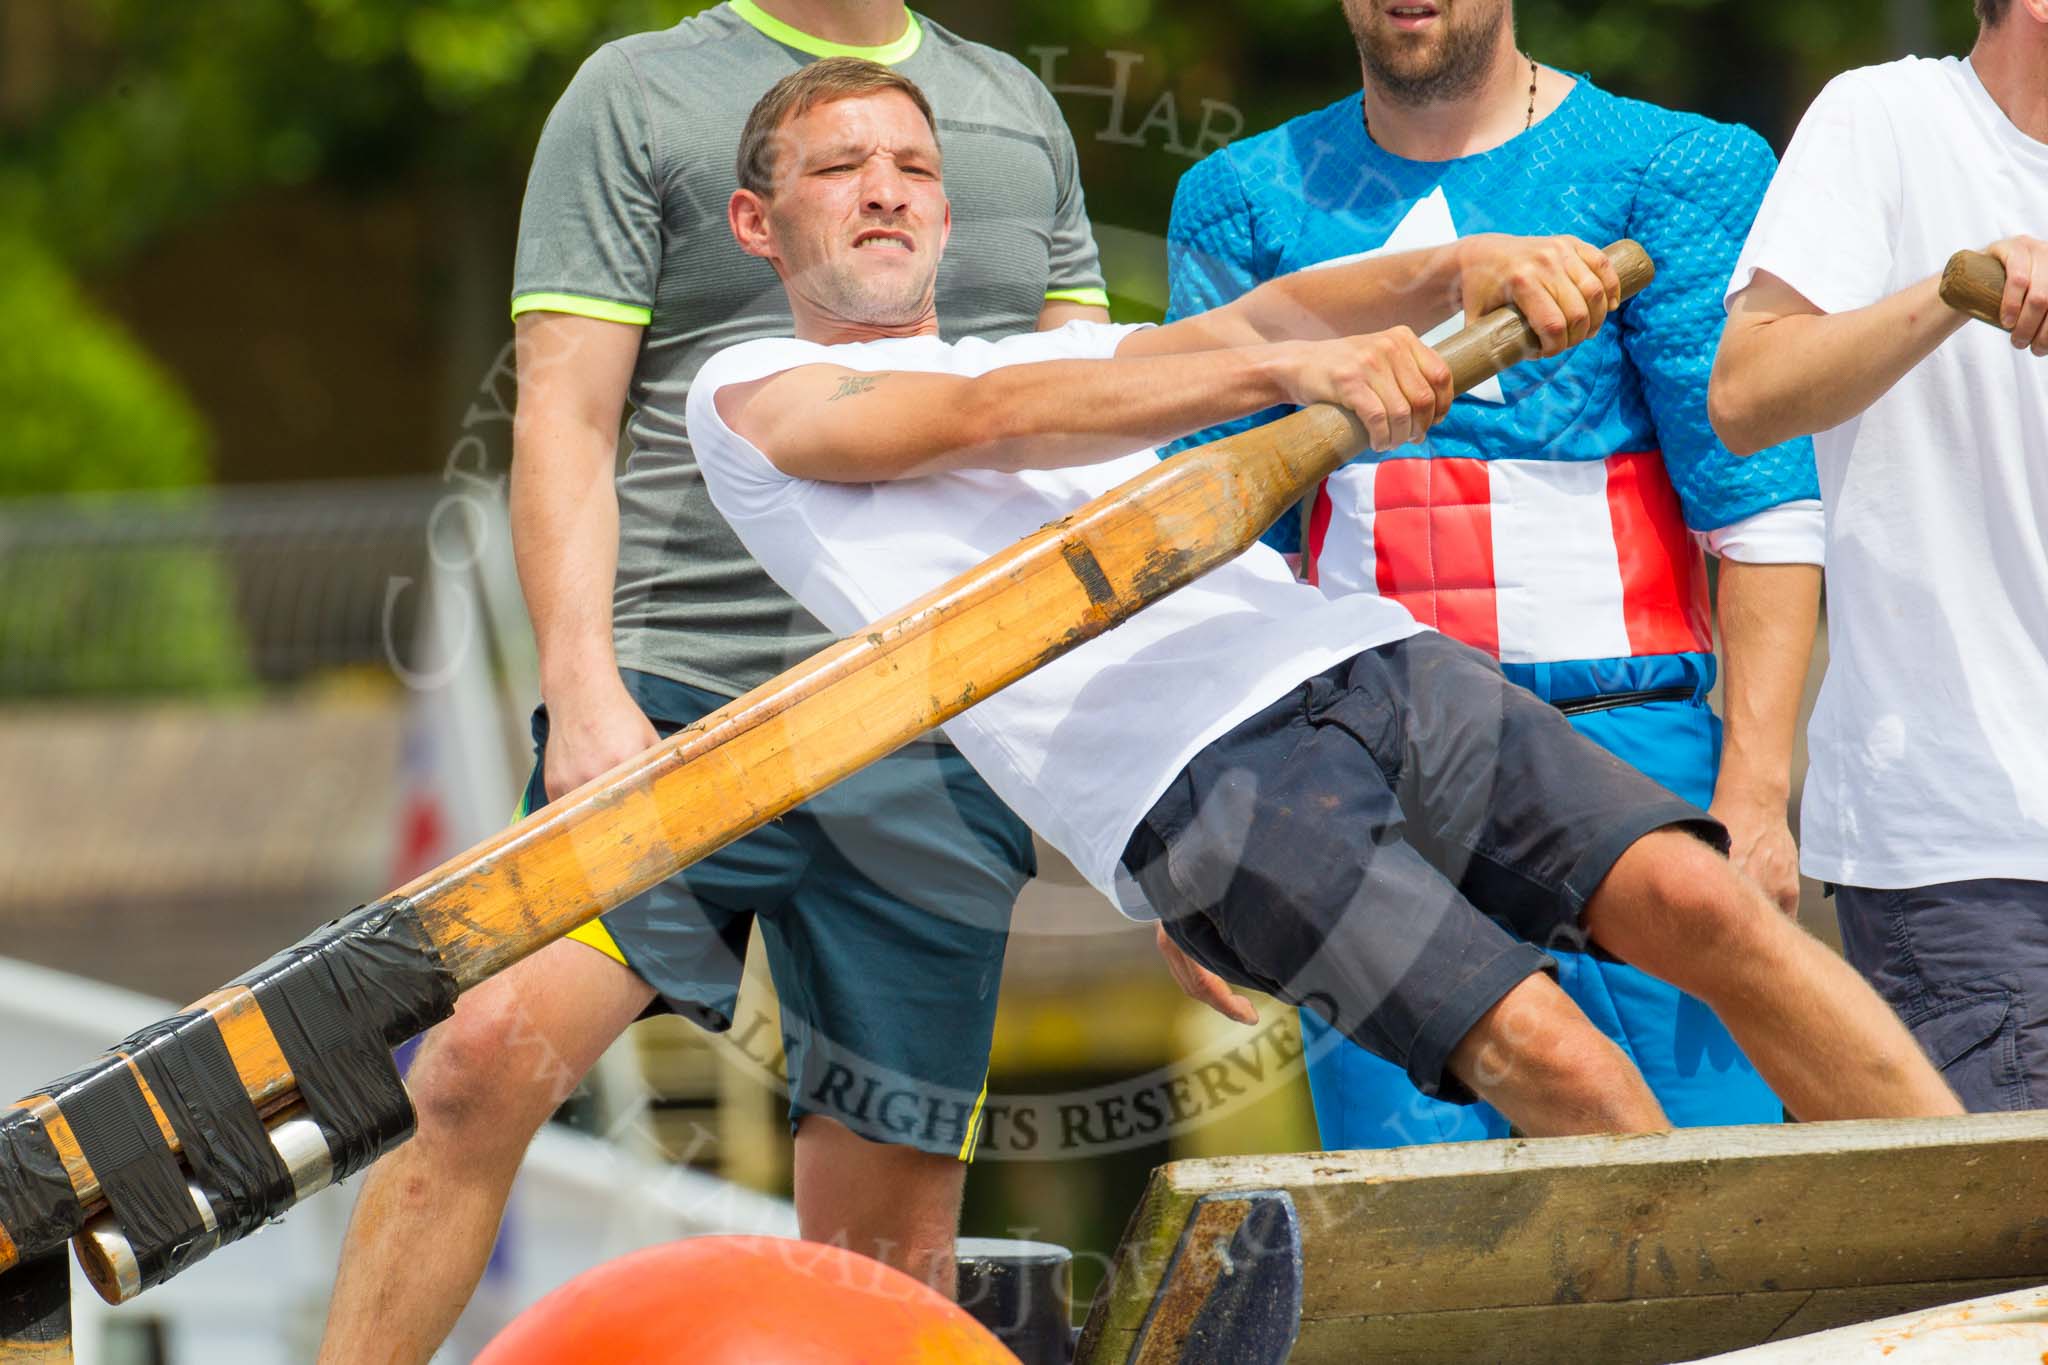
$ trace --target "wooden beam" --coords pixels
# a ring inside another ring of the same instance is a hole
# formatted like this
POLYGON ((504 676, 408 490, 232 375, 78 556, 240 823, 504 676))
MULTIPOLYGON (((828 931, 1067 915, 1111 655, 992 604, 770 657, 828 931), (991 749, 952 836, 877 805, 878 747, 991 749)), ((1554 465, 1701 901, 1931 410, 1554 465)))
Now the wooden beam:
POLYGON ((1851 1324, 1710 1358, 1719 1365, 1936 1365, 1963 1360, 1988 1365, 2010 1361, 2032 1365, 2048 1356, 2048 1286, 2028 1285, 1998 1289, 1966 1301, 1947 1301, 1931 1310, 1923 1308, 1873 1321, 1868 1313, 1851 1324))
POLYGON ((1235 1158, 1169 1164, 1156 1171, 1085 1331, 1080 1362, 1126 1361, 1164 1276, 1165 1256, 1200 1201, 1234 1191, 1285 1190, 1300 1217, 1304 1280, 1299 1362, 1396 1359, 1416 1365, 1497 1357, 1507 1341, 1517 1361, 1685 1359, 1888 1312, 2048 1281, 2048 1112, 1973 1117, 1685 1130, 1659 1135, 1474 1143, 1371 1152, 1235 1158))

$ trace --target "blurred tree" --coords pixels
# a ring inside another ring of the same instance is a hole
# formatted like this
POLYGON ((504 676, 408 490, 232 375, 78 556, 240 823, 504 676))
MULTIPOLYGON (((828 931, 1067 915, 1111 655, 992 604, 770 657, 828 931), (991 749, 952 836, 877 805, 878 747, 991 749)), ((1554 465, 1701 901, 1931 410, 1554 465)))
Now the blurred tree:
MULTIPOLYGON (((18 232, 0 226, 0 314, 8 323, 0 335, 0 496, 183 487, 204 481, 207 465, 204 424, 177 388, 114 322, 93 306, 50 254, 18 232)), ((242 683, 248 674, 229 579, 205 548, 140 544, 109 513, 101 536, 88 543, 11 544, 0 535, 0 692, 125 693, 216 689, 242 683)), ((21 528, 32 541, 38 528, 32 523, 21 528)))
POLYGON ((666 26, 705 7, 706 0, 302 0, 251 5, 242 0, 192 0, 170 7, 149 0, 80 0, 65 14, 69 38, 87 54, 49 96, 36 125, 0 137, 0 201, 73 260, 98 264, 233 196, 267 185, 296 185, 315 180, 359 188, 423 176, 439 180, 498 180, 522 167, 539 123, 574 69, 600 43, 619 34, 666 26))
POLYGON ((179 487, 202 481, 208 468, 204 424, 179 390, 115 322, 94 307, 51 254, 19 232, 0 225, 0 256, 8 265, 0 274, 0 313, 9 323, 0 333, 0 405, 7 452, 0 464, 0 495, 179 487))

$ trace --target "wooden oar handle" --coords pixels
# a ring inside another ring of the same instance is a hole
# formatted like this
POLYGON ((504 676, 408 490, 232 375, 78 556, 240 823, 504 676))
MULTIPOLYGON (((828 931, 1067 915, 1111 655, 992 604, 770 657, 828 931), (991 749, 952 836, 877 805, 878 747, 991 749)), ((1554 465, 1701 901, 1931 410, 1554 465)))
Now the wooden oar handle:
MULTIPOLYGON (((1512 365, 1541 354, 1541 339, 1519 312, 1512 307, 1502 307, 1474 322, 1435 348, 1451 367, 1455 389, 1460 395, 1512 365)), ((1644 249, 1634 240, 1623 239, 1604 248, 1619 277, 1623 300, 1631 297, 1653 282, 1656 268, 1644 249)))
POLYGON ((1993 256, 1977 251, 1959 251, 1950 258, 1942 274, 1939 291, 1942 301, 1951 308, 2003 329, 2000 313, 2007 280, 2003 264, 1993 256))

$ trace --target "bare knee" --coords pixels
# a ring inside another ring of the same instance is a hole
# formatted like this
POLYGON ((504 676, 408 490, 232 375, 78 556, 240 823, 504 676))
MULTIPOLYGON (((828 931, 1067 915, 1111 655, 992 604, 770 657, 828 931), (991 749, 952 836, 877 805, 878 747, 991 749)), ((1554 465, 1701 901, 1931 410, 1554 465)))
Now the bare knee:
POLYGON ((1683 831, 1663 830, 1642 838, 1623 855, 1593 896, 1585 915, 1586 929, 1595 943, 1618 957, 1685 990, 1705 996, 1730 973, 1756 960, 1762 943, 1784 927, 1780 913, 1716 851, 1683 831))
POLYGON ((538 1128, 581 1079, 571 1073, 548 1040, 525 1016, 515 992, 486 987, 463 998, 454 1015, 427 1034, 406 1080, 418 1118, 418 1135, 429 1142, 451 1139, 461 1151, 480 1157, 504 1148, 521 1152, 538 1128))
POLYGON ((1525 1131, 1536 1135, 1655 1129, 1668 1125, 1638 1070, 1609 1038, 1600 1033, 1554 981, 1540 974, 1525 980, 1482 1016, 1453 1052, 1449 1070, 1477 1094, 1500 1108, 1525 1131))

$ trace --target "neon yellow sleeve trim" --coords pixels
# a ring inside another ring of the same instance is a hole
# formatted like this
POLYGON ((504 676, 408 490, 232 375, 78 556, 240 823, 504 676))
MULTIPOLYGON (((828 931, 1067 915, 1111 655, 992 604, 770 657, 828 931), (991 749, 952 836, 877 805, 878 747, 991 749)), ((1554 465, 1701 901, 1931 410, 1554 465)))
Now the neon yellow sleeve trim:
POLYGON ((1046 301, 1062 301, 1108 309, 1111 300, 1105 290, 1097 288, 1078 288, 1048 291, 1045 295, 1046 301))
POLYGON ((544 311, 563 313, 618 323, 645 326, 651 323, 651 308, 562 293, 530 293, 517 296, 512 300, 511 314, 514 319, 527 312, 544 311))
POLYGON ((915 13, 908 14, 908 22, 903 34, 891 43, 866 47, 835 43, 810 35, 763 11, 754 0, 729 0, 730 9, 746 22, 774 41, 811 55, 821 57, 842 56, 862 58, 891 66, 907 59, 919 49, 923 35, 922 27, 915 13))

